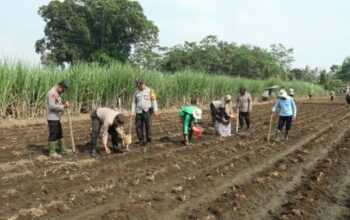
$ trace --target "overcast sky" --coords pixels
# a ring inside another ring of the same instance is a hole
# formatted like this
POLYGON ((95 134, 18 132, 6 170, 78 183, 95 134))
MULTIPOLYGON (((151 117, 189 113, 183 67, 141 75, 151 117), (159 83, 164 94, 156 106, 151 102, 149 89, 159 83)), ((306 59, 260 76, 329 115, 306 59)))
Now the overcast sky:
MULTIPOLYGON (((161 46, 171 46, 188 41, 198 41, 208 35, 217 35, 219 39, 240 44, 251 44, 266 48, 275 43, 281 43, 288 48, 294 48, 294 67, 302 67, 306 66, 328 68, 333 64, 341 64, 345 58, 350 55, 350 30, 349 26, 350 20, 350 0, 139 0, 147 17, 159 27, 159 37, 161 46)), ((39 6, 47 4, 50 0, 4 0, 0 5, 0 52, 1 58, 12 59, 19 59, 39 64, 39 56, 35 52, 34 45, 36 40, 44 36, 43 30, 45 24, 37 13, 39 6)))

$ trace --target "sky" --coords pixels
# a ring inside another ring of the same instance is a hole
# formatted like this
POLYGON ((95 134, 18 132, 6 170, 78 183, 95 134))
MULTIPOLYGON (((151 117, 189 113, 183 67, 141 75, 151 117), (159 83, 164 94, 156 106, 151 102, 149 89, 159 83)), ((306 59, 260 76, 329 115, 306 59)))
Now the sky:
MULTIPOLYGON (((350 21, 350 0, 344 0, 139 0, 148 19, 152 20, 158 26, 160 45, 169 47, 177 44, 181 44, 185 41, 199 41, 208 35, 217 35, 220 40, 242 44, 249 44, 268 49, 271 44, 281 43, 287 48, 293 48, 295 61, 292 66, 298 68, 309 66, 313 68, 318 67, 327 69, 334 64, 341 64, 346 57, 350 55, 350 28, 348 28, 350 21)), ((50 0, 15 0, 7 1, 3 0, 0 4, 0 59, 14 60, 18 59, 35 64, 40 63, 40 56, 35 53, 34 45, 36 41, 44 36, 43 32, 45 24, 37 12, 40 6, 47 4, 50 0)))

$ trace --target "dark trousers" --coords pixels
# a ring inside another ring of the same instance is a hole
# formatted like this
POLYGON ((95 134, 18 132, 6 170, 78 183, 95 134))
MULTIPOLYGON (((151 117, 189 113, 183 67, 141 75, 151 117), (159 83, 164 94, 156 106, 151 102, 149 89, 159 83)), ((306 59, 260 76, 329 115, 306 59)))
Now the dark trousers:
POLYGON ((137 112, 135 121, 136 129, 137 136, 139 140, 143 140, 145 136, 144 135, 144 126, 145 128, 146 134, 146 138, 147 142, 151 142, 152 140, 152 115, 150 111, 142 111, 142 113, 138 113, 137 112))
POLYGON ((210 107, 212 120, 212 126, 216 125, 215 124, 216 119, 217 111, 216 107, 212 104, 214 103, 210 103, 210 107))
POLYGON ((250 113, 248 112, 241 112, 240 110, 239 115, 239 124, 240 128, 244 128, 243 127, 244 120, 247 126, 248 129, 250 126, 250 113))
POLYGON ((292 122, 293 116, 280 116, 279 119, 277 129, 281 131, 283 129, 284 125, 285 123, 286 125, 286 131, 289 131, 292 125, 292 122))
POLYGON ((183 130, 184 132, 184 128, 187 127, 188 127, 188 140, 191 141, 193 136, 193 121, 192 117, 191 120, 187 123, 189 124, 185 124, 185 120, 184 117, 181 117, 181 121, 183 125, 183 130))
MULTIPOLYGON (((91 139, 91 150, 96 149, 96 145, 98 136, 99 136, 100 130, 102 123, 98 117, 97 116, 96 111, 92 113, 90 117, 91 117, 92 124, 91 139)), ((112 141, 112 145, 118 146, 118 143, 121 143, 121 141, 119 137, 118 136, 117 132, 113 126, 111 126, 108 130, 108 132, 111 136, 112 141)))
POLYGON ((59 120, 48 120, 49 135, 48 140, 49 142, 53 142, 63 138, 63 135, 61 123, 59 120))
POLYGON ((330 100, 333 101, 334 100, 334 96, 331 96, 330 100))

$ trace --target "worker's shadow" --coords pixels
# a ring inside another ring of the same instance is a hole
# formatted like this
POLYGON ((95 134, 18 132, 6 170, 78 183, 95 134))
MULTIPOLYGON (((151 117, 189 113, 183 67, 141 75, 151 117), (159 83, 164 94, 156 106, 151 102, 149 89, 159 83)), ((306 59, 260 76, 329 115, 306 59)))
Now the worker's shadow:
POLYGON ((182 145, 181 142, 182 141, 177 140, 178 138, 171 137, 167 136, 164 136, 160 138, 159 141, 159 142, 164 144, 169 143, 175 145, 182 145))
POLYGON ((91 146, 90 142, 86 142, 88 143, 76 145, 77 150, 81 153, 89 152, 91 147, 91 146))
POLYGON ((34 152, 38 152, 42 154, 48 155, 49 153, 48 147, 44 145, 40 144, 29 144, 31 145, 27 145, 26 148, 29 151, 34 152))

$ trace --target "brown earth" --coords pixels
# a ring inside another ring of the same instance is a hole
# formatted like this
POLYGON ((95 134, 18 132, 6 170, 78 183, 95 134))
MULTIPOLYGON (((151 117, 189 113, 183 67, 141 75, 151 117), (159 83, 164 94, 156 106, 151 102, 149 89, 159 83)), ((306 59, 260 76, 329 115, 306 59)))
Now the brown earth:
MULTIPOLYGON (((204 136, 194 139, 194 146, 184 147, 181 142, 182 138, 179 119, 176 113, 162 113, 154 122, 154 142, 151 148, 144 151, 134 146, 130 146, 131 152, 107 156, 102 153, 96 160, 89 158, 89 145, 90 121, 86 118, 74 119, 73 124, 76 144, 78 150, 76 155, 54 160, 47 157, 47 126, 43 121, 0 127, 1 138, 0 143, 0 219, 169 219, 340 219, 350 219, 350 213, 350 126, 350 109, 346 108, 342 97, 332 103, 327 99, 298 102, 298 119, 294 122, 289 141, 275 143, 266 141, 269 125, 269 114, 272 104, 255 106, 252 117, 252 128, 248 131, 239 133, 227 138, 221 138, 214 135, 214 131, 208 127, 209 112, 205 112, 204 118, 200 123, 205 129, 204 136)), ((63 124, 68 147, 70 140, 67 123, 63 124)), ((275 115, 274 124, 278 120, 275 115)))

